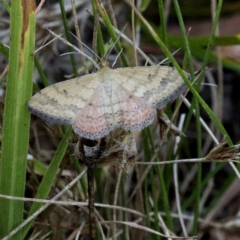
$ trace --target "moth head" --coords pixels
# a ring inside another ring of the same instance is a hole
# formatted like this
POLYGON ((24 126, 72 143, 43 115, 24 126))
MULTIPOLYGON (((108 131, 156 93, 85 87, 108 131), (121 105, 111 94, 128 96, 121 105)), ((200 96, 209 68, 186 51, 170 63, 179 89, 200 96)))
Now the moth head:
POLYGON ((100 67, 100 69, 107 67, 108 67, 108 62, 106 60, 102 60, 99 65, 100 67))

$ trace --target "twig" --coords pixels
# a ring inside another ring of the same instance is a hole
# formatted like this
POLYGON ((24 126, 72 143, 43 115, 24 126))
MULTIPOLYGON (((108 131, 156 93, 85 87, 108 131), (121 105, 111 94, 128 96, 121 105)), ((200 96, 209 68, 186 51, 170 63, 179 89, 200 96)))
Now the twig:
MULTIPOLYGON (((115 190, 114 195, 114 200, 113 205, 117 205, 117 200, 119 189, 120 184, 121 180, 122 172, 123 171, 121 168, 118 174, 118 177, 115 190)), ((116 224, 113 224, 113 239, 115 240, 116 238, 116 224)), ((116 209, 114 209, 113 212, 113 221, 116 221, 116 209)))
POLYGON ((88 166, 87 174, 88 184, 88 188, 89 206, 89 228, 91 240, 95 240, 96 238, 96 224, 94 208, 94 166, 88 166))

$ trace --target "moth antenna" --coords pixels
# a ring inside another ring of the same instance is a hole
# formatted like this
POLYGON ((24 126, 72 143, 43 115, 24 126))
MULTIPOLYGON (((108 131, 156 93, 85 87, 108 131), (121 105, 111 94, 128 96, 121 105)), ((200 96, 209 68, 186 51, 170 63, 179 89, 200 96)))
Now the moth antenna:
MULTIPOLYGON (((57 39, 59 38, 56 36, 48 42, 47 41, 50 35, 50 32, 43 42, 39 48, 34 51, 34 55, 35 54, 42 49, 53 42, 57 39)), ((44 22, 44 28, 48 29, 47 24, 48 22, 49 24, 49 20, 47 20, 45 24, 44 22)), ((35 10, 36 14, 38 13, 37 9, 35 10)), ((41 7, 39 3, 40 9, 39 9, 40 11, 41 7)), ((58 34, 61 36, 62 36, 62 34, 58 34)))
POLYGON ((49 32, 56 37, 66 44, 70 46, 75 50, 84 56, 90 61, 92 62, 94 66, 98 69, 100 69, 99 65, 89 56, 85 53, 72 44, 70 43, 65 39, 56 34, 49 29, 48 30, 49 32))
MULTIPOLYGON (((47 41, 50 35, 49 32, 47 36, 41 45, 37 50, 35 50, 34 54, 38 51, 43 48, 48 44, 49 44, 47 41)), ((52 38, 54 39, 50 40, 50 43, 54 40, 57 38, 52 38)))
POLYGON ((118 54, 112 65, 113 68, 115 64, 116 64, 117 60, 122 52, 123 51, 123 47, 120 52, 118 54))
POLYGON ((106 56, 106 61, 107 59, 115 46, 120 37, 120 34, 115 41, 112 45, 112 46, 109 50, 106 56))
POLYGON ((156 62, 157 62, 158 65, 159 63, 159 62, 156 58, 156 57, 151 54, 149 56, 156 62))
MULTIPOLYGON (((162 61, 157 64, 157 66, 159 66, 166 62, 169 58, 169 57, 166 58, 162 60, 162 61)), ((174 55, 182 48, 178 48, 177 50, 172 53, 172 55, 174 55)))
MULTIPOLYGON (((117 42, 121 36, 120 33, 117 38, 110 49, 107 55, 106 56, 106 60, 107 60, 111 52, 115 46, 117 42)), ((122 34, 125 29, 127 25, 127 23, 123 28, 121 32, 122 34)), ((122 51, 121 49, 120 53, 122 51)))
POLYGON ((217 84, 209 83, 201 83, 201 85, 205 86, 218 87, 218 85, 217 84))
POLYGON ((58 37, 54 37, 54 38, 50 40, 50 41, 46 43, 47 39, 48 38, 45 39, 43 43, 39 48, 34 51, 34 55, 36 53, 48 45, 55 41, 58 37))
POLYGON ((70 32, 69 33, 74 37, 86 48, 95 56, 101 61, 103 60, 89 47, 79 39, 78 40, 77 36, 70 32))
POLYGON ((66 52, 68 53, 64 53, 59 56, 62 56, 74 54, 80 54, 77 52, 66 52))

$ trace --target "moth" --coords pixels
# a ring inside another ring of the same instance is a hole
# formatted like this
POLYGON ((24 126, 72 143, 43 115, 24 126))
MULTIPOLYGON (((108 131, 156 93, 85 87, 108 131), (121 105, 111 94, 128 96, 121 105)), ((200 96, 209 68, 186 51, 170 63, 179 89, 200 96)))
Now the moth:
MULTIPOLYGON (((109 68, 107 62, 102 61, 100 70, 98 72, 51 85, 38 92, 28 102, 27 107, 32 113, 45 120, 54 123, 72 125, 74 131, 82 137, 92 140, 103 138, 116 128, 122 128, 126 130, 133 131, 140 130, 150 125, 153 121, 156 114, 156 109, 161 108, 171 101, 178 97, 182 93, 186 87, 181 77, 175 68, 166 66, 157 66, 135 67, 113 69, 109 68)), ((189 80, 190 78, 189 74, 185 73, 189 80)))

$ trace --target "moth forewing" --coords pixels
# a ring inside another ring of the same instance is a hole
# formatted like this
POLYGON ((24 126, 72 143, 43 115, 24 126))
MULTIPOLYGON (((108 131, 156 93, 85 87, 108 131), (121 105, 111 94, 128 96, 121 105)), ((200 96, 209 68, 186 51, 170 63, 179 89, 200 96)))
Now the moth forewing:
POLYGON ((140 67, 111 69, 104 63, 103 66, 98 72, 52 85, 42 90, 31 98, 28 103, 29 110, 34 114, 48 121, 61 124, 65 123, 73 126, 74 131, 82 137, 93 140, 102 138, 106 136, 115 129, 120 127, 126 130, 133 131, 140 130, 146 127, 152 123, 156 112, 155 108, 159 108, 163 106, 180 95, 185 88, 185 84, 175 68, 166 66, 140 67))

